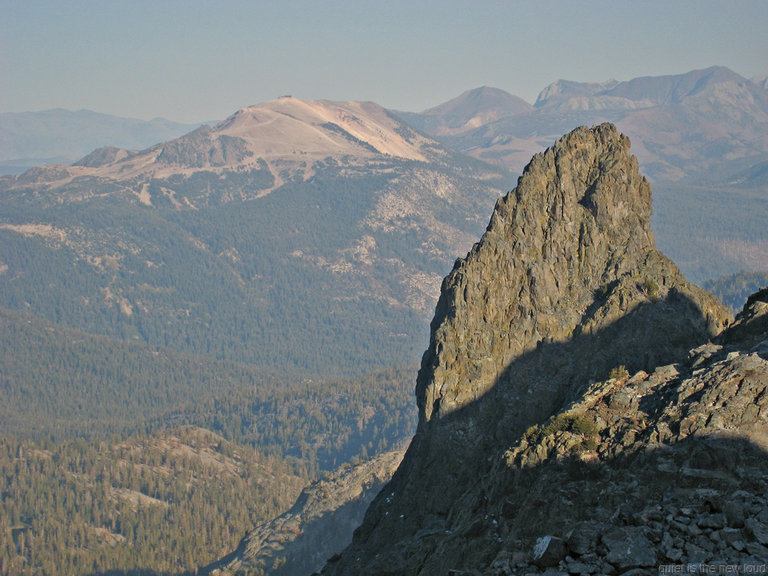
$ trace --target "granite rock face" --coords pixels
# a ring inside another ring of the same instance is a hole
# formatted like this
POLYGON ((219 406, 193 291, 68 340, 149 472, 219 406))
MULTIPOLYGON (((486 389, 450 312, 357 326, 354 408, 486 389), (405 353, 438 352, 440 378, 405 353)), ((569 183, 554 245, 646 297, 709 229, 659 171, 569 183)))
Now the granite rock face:
MULTIPOLYGON (((650 227, 651 189, 630 152, 630 141, 609 124, 574 130, 528 164, 515 189, 497 202, 485 235, 444 280, 416 388, 420 419, 416 436, 392 482, 374 502, 348 550, 324 568, 324 574, 442 574, 450 570, 489 570, 503 552, 522 554, 520 546, 504 546, 510 538, 516 542, 517 528, 509 528, 509 518, 518 518, 526 499, 508 499, 505 494, 532 487, 516 485, 512 471, 518 465, 504 455, 523 440, 526 431, 579 402, 597 381, 605 381, 620 373, 648 373, 687 355, 688 350, 716 336, 731 320, 729 313, 712 296, 687 282, 674 264, 656 249, 650 227)), ((565 533, 538 531, 526 552, 536 539, 549 536, 549 542, 568 541, 565 533)), ((639 562, 624 558, 621 565, 644 567, 653 556, 647 549, 639 562)), ((548 454, 545 443, 530 447, 542 459, 548 454)), ((633 399, 619 395, 614 402, 619 411, 633 399)), ((631 531, 626 537, 645 545, 645 536, 631 531)))
POLYGON ((630 155, 630 141, 608 123, 591 129, 579 128, 530 162, 514 191, 498 201, 485 236, 445 280, 432 327, 432 340, 424 358, 417 387, 418 404, 426 420, 449 413, 481 396, 498 381, 510 364, 548 345, 584 341, 588 350, 601 358, 580 358, 572 371, 580 375, 598 375, 618 362, 640 367, 674 357, 698 339, 720 332, 730 317, 712 297, 686 281, 673 263, 656 250, 650 225, 651 187, 639 173, 636 158, 630 155), (637 326, 642 332, 614 338, 614 326, 633 312, 654 320, 637 326))

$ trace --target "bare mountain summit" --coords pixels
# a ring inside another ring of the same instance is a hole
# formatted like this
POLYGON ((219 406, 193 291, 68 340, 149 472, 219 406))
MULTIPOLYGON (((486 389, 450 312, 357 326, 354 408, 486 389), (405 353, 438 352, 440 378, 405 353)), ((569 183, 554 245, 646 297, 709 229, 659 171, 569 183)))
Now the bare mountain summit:
MULTIPOLYGON (((261 179, 271 179, 271 186, 256 189, 258 194, 264 194, 293 179, 307 180, 315 174, 314 163, 331 159, 359 164, 376 158, 425 161, 444 156, 434 142, 405 126, 377 104, 366 102, 307 101, 289 97, 283 98, 244 108, 213 127, 205 125, 185 135, 138 152, 116 149, 112 147, 96 150, 72 166, 41 168, 34 171, 36 181, 57 187, 68 186, 72 181, 82 178, 97 178, 123 182, 135 178, 139 191, 143 183, 151 179, 185 176, 204 169, 218 174, 233 170, 246 174, 261 173, 261 179)), ((22 176, 19 183, 25 186, 30 178, 22 176)))
MULTIPOLYGON (((506 545, 512 551, 519 537, 500 515, 506 492, 525 491, 530 484, 519 485, 513 469, 506 466, 504 454, 522 439, 526 430, 578 402, 591 385, 621 371, 652 370, 686 355, 688 349, 718 334, 730 322, 730 314, 709 294, 687 282, 674 264, 656 249, 650 228, 651 189, 630 152, 630 141, 608 123, 589 129, 577 129, 531 160, 514 190, 498 201, 485 235, 445 279, 432 324, 430 345, 423 357, 416 388, 420 419, 417 433, 392 482, 373 503, 347 552, 326 566, 325 574, 444 574, 452 570, 485 570, 506 545)), ((505 509, 509 518, 517 518, 525 500, 515 500, 505 509)))

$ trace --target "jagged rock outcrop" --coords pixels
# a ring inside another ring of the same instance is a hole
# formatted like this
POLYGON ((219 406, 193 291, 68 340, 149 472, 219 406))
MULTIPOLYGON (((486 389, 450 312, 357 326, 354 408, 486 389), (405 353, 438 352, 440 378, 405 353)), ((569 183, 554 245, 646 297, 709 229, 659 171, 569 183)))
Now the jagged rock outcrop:
MULTIPOLYGON (((484 237, 446 279, 432 326, 433 336, 419 376, 417 394, 424 417, 429 421, 436 406, 443 415, 479 397, 495 383, 510 363, 550 344, 584 342, 585 356, 563 370, 597 376, 618 362, 639 366, 675 356, 700 337, 721 331, 729 317, 713 297, 686 282, 673 263, 656 250, 650 225, 652 188, 638 172, 637 160, 629 154, 630 142, 608 123, 595 128, 575 130, 543 154, 535 155, 514 191, 498 201, 484 237), (632 341, 616 339, 614 326, 633 312, 649 319, 634 327, 642 332, 622 335, 632 341), (662 326, 668 326, 675 336, 657 334, 662 326)), ((554 375, 551 365, 545 366, 547 373, 554 375)))
POLYGON ((346 465, 304 489, 294 505, 285 513, 269 522, 257 527, 246 535, 234 552, 201 570, 200 573, 222 576, 239 574, 282 575, 308 574, 321 568, 328 558, 344 549, 351 540, 353 531, 360 523, 367 507, 384 484, 390 480, 403 455, 403 450, 385 453, 355 466, 346 465))
POLYGON ((552 566, 561 574, 614 574, 633 569, 657 571, 659 565, 692 566, 715 572, 745 572, 768 561, 768 288, 751 297, 736 323, 715 341, 693 349, 681 363, 657 367, 653 372, 618 372, 606 381, 594 384, 574 405, 529 430, 501 459, 484 487, 494 505, 484 511, 503 543, 495 549, 496 556, 486 567, 485 574, 537 574, 552 566), (566 542, 555 554, 546 554, 550 540, 566 542))
MULTIPOLYGON (((347 552, 325 567, 325 574, 435 574, 487 567, 509 537, 491 511, 502 506, 504 490, 530 489, 530 484, 507 484, 505 453, 520 441, 527 429, 577 402, 594 381, 605 381, 615 369, 648 372, 686 355, 688 349, 718 334, 732 318, 712 296, 687 282, 674 264, 656 249, 650 227, 651 190, 629 150, 629 140, 609 124, 574 130, 528 164, 514 191, 498 201, 484 237, 444 280, 416 388, 420 417, 416 436, 392 482, 373 503, 347 552), (507 488, 490 490, 499 481, 507 488)), ((525 500, 509 502, 506 514, 516 517, 525 500)))

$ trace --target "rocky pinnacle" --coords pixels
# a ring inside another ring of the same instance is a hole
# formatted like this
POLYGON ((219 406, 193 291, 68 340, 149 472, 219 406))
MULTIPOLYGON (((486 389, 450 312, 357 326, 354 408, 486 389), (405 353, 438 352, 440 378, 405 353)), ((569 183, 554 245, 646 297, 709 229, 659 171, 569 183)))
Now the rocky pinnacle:
POLYGON ((686 354, 687 350, 714 337, 732 320, 727 310, 709 294, 686 281, 675 265, 656 249, 650 221, 652 211, 651 188, 631 154, 629 139, 607 123, 593 128, 578 128, 532 159, 513 190, 497 202, 485 234, 464 259, 458 259, 451 273, 444 279, 416 387, 420 418, 417 433, 393 481, 372 505, 349 550, 325 569, 328 574, 439 574, 455 565, 463 546, 460 534, 475 530, 466 524, 477 504, 477 484, 487 481, 503 451, 520 439, 525 430, 573 404, 596 381, 607 379, 615 370, 649 371, 686 354))

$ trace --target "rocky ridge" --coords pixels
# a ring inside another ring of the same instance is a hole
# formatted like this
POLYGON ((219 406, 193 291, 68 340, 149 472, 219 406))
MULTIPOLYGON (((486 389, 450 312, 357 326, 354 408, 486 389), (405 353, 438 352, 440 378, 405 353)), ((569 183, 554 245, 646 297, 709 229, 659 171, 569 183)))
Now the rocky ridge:
POLYGON ((322 567, 326 559, 341 551, 351 540, 353 530, 358 526, 367 507, 385 483, 389 481, 402 458, 404 450, 382 453, 374 458, 356 465, 346 465, 305 488, 293 506, 286 512, 271 521, 256 527, 245 536, 236 550, 220 560, 202 569, 200 573, 220 576, 255 573, 269 575, 308 574, 322 567))
MULTIPOLYGON (((533 484, 510 481, 509 451, 519 444, 530 428, 582 401, 594 382, 606 381, 617 369, 652 374, 656 368, 685 357, 689 349, 717 335, 732 318, 712 296, 687 282, 674 264, 656 249, 650 228, 651 188, 640 174, 628 140, 609 124, 574 130, 529 163, 514 190, 498 201, 484 237, 444 280, 416 388, 420 417, 417 433, 390 486, 374 501, 350 548, 337 561, 327 564, 325 574, 433 574, 489 567, 514 530, 503 527, 499 513, 506 491, 527 490, 533 484)), ((504 510, 514 516, 526 506, 526 498, 511 501, 504 510)))
POLYGON ((768 289, 764 289, 750 299, 736 323, 714 342, 695 347, 682 362, 658 367, 652 373, 619 371, 606 381, 594 384, 576 404, 528 430, 518 444, 507 452, 496 479, 508 476, 487 489, 503 491, 501 506, 488 515, 500 519, 505 543, 485 572, 491 574, 544 573, 587 574, 613 574, 662 566, 693 566, 695 570, 745 570, 768 563, 768 289))
POLYGON ((513 360, 564 342, 588 352, 599 349, 600 353, 576 366, 562 365, 560 378, 575 370, 583 374, 587 365, 592 376, 611 369, 619 359, 635 366, 652 364, 664 356, 671 358, 702 334, 717 334, 730 318, 712 296, 687 282, 671 261, 656 250, 650 226, 651 187, 639 172, 636 158, 629 154, 629 139, 619 134, 611 124, 576 130, 530 162, 514 191, 498 201, 484 237, 445 280, 432 325, 433 336, 417 384, 418 403, 428 421, 435 407, 444 414, 482 396, 500 377, 513 360), (637 358, 637 350, 626 351, 627 342, 614 339, 618 323, 632 314, 648 317, 630 337, 646 358, 637 358), (678 341, 667 341, 652 334, 665 324, 678 341))

